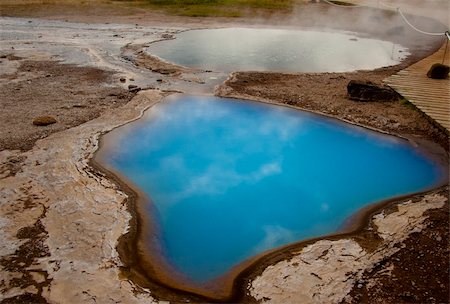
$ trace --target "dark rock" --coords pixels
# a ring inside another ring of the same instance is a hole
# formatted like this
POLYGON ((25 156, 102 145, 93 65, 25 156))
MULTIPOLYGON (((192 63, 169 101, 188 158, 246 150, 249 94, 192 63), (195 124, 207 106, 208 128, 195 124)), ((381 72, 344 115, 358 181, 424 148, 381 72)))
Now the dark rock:
POLYGON ((154 69, 150 69, 154 72, 159 73, 165 75, 175 74, 177 71, 176 69, 170 68, 156 68, 154 69))
POLYGON ((141 89, 141 88, 135 85, 129 85, 128 87, 128 91, 132 93, 136 93, 140 91, 141 89))
POLYGON ((140 91, 142 89, 138 87, 137 88, 131 89, 129 89, 129 92, 132 93, 136 93, 140 91))
POLYGON ((37 126, 45 126, 56 123, 57 122, 55 118, 51 116, 39 116, 41 117, 37 117, 33 120, 33 124, 37 126))
POLYGON ((427 74, 428 77, 434 79, 444 79, 448 78, 448 77, 450 70, 449 66, 442 64, 436 63, 432 65, 427 74))
POLYGON ((120 80, 119 78, 120 82, 124 83, 125 81, 126 83, 126 78, 120 78, 120 80))
POLYGON ((122 58, 127 61, 133 62, 133 57, 128 55, 123 55, 122 58))
POLYGON ((163 33, 161 37, 164 39, 173 39, 173 35, 167 33, 163 33))
POLYGON ((351 80, 347 86, 347 90, 349 98, 353 100, 365 102, 376 101, 395 101, 399 100, 399 95, 395 91, 390 88, 386 87, 381 87, 369 81, 363 81, 351 80))
POLYGON ((7 59, 11 61, 14 61, 22 59, 22 57, 19 57, 12 54, 7 54, 5 55, 1 55, 0 58, 5 59, 7 59))

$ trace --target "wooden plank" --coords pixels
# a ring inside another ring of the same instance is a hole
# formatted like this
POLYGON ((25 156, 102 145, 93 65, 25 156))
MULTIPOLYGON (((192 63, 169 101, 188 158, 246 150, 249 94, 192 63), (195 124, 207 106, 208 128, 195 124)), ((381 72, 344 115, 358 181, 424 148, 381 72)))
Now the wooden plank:
POLYGON ((442 101, 442 95, 438 95, 420 94, 417 93, 415 94, 411 92, 401 92, 401 89, 400 91, 401 95, 407 98, 408 99, 413 99, 416 101, 414 102, 423 103, 432 103, 437 104, 446 105, 446 103, 442 101))
POLYGON ((435 118, 443 121, 449 121, 447 117, 447 115, 444 115, 438 112, 431 111, 424 109, 418 108, 427 114, 431 115, 435 118))
POLYGON ((401 95, 406 97, 407 96, 425 101, 429 100, 433 100, 436 102, 444 104, 446 103, 443 100, 450 98, 449 97, 442 94, 430 94, 422 93, 418 91, 404 90, 397 90, 399 89, 395 90, 401 94, 401 95))
POLYGON ((396 85, 405 84, 414 84, 426 87, 428 86, 434 88, 440 88, 444 89, 444 85, 449 83, 447 81, 440 83, 436 80, 433 82, 427 80, 429 79, 418 79, 404 78, 405 77, 397 79, 392 79, 389 83, 394 84, 392 85, 398 84, 396 85))
POLYGON ((448 110, 450 109, 449 106, 443 103, 434 101, 435 100, 424 100, 418 101, 418 99, 416 98, 409 98, 413 100, 414 100, 416 104, 421 105, 435 107, 437 107, 448 110))
POLYGON ((390 84, 390 86, 398 87, 399 89, 403 88, 408 89, 416 89, 427 90, 431 92, 442 92, 445 94, 450 94, 446 88, 445 89, 445 84, 441 86, 437 87, 433 86, 416 84, 417 85, 409 85, 408 83, 404 83, 402 84, 390 84))
POLYGON ((419 102, 415 101, 418 99, 411 98, 409 99, 410 103, 412 101, 418 106, 420 106, 432 108, 437 108, 441 109, 441 110, 446 112, 450 111, 450 109, 447 105, 440 103, 435 103, 437 102, 432 103, 424 102, 419 102))
POLYGON ((442 98, 444 101, 446 96, 448 101, 448 97, 450 94, 447 93, 447 91, 441 89, 437 90, 429 89, 431 88, 410 87, 405 86, 401 85, 403 86, 390 86, 393 87, 397 90, 404 91, 404 93, 412 92, 416 92, 421 93, 422 96, 430 95, 431 96, 438 96, 442 98))
POLYGON ((442 103, 441 100, 432 99, 430 98, 426 99, 426 97, 416 96, 410 96, 406 95, 404 96, 410 100, 412 100, 416 103, 419 104, 432 106, 441 107, 444 109, 449 109, 450 107, 447 105, 449 104, 442 103))
POLYGON ((416 104, 417 107, 425 109, 428 109, 430 112, 437 111, 445 115, 450 115, 450 110, 448 108, 444 108, 438 107, 427 105, 420 105, 416 104))
POLYGON ((423 99, 419 101, 419 98, 415 97, 407 96, 406 97, 412 100, 414 100, 415 103, 422 105, 426 105, 430 106, 439 107, 443 109, 450 109, 450 108, 447 104, 431 99, 423 99))
POLYGON ((445 122, 450 122, 447 117, 447 116, 440 114, 424 110, 419 108, 420 110, 431 117, 432 117, 437 120, 445 122))
POLYGON ((431 112, 437 113, 441 113, 443 115, 448 116, 448 115, 450 111, 447 109, 437 109, 433 107, 428 107, 425 105, 416 105, 417 107, 427 109, 431 112))
MULTIPOLYGON (((384 82, 407 99, 420 110, 445 128, 450 132, 450 82, 448 79, 444 80, 429 79, 426 75, 432 64, 437 63, 441 63, 444 55, 445 43, 437 52, 428 57, 385 79, 384 82)), ((447 53, 444 63, 450 62, 450 52, 447 53)))
POLYGON ((410 85, 414 84, 421 87, 425 88, 427 87, 437 89, 447 89, 444 87, 450 83, 448 81, 444 81, 440 84, 439 81, 430 82, 424 79, 413 80, 413 79, 406 77, 405 77, 401 79, 395 79, 389 82, 388 83, 392 85, 410 85))

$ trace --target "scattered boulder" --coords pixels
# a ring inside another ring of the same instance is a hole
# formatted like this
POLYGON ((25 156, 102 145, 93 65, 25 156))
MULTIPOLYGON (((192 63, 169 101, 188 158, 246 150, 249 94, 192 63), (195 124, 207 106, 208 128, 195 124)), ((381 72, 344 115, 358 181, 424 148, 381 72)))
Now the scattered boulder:
POLYGON ((51 116, 39 116, 41 117, 36 117, 33 121, 33 125, 40 126, 45 126, 53 124, 57 122, 55 118, 51 116))
POLYGON ((126 78, 123 77, 119 79, 121 83, 125 83, 126 82, 126 78))
POLYGON ((388 87, 382 87, 375 84, 369 81, 351 80, 347 86, 348 97, 352 100, 365 102, 378 101, 395 101, 399 100, 399 95, 392 89, 388 87))
POLYGON ((438 63, 434 63, 436 64, 433 64, 427 73, 427 75, 429 78, 436 79, 444 79, 448 78, 448 77, 450 70, 449 66, 442 64, 438 63))

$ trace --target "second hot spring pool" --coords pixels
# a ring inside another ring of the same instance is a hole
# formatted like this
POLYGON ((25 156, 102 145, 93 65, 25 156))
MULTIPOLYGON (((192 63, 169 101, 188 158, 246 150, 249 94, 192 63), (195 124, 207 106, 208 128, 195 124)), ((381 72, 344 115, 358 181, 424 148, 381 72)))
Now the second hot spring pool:
POLYGON ((284 29, 229 28, 215 29, 192 30, 179 33, 174 39, 161 41, 153 43, 147 48, 147 52, 168 61, 183 66, 227 72, 248 70, 261 71, 321 72, 343 72, 367 69, 373 69, 397 64, 408 55, 407 49, 391 42, 367 38, 362 38, 353 33, 337 32, 308 31, 284 29))
POLYGON ((98 156, 102 165, 125 178, 144 194, 149 202, 143 214, 156 230, 147 235, 148 250, 158 251, 171 271, 192 282, 202 284, 221 276, 243 261, 270 249, 306 239, 336 232, 350 216, 365 206, 391 198, 425 190, 435 186, 443 180, 445 174, 439 164, 422 154, 406 140, 378 133, 321 116, 289 108, 253 102, 212 97, 184 96, 170 98, 148 110, 143 118, 109 133, 98 156))

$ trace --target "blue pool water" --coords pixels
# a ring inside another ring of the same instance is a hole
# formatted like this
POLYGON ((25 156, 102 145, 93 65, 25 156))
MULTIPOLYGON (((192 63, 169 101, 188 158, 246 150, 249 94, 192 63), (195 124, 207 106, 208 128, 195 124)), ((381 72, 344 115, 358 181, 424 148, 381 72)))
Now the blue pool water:
POLYGON ((419 191, 436 185, 444 174, 438 165, 418 152, 404 140, 370 131, 316 115, 283 107, 252 102, 208 97, 183 96, 170 99, 151 108, 141 120, 115 130, 113 146, 102 152, 105 165, 118 171, 143 191, 153 203, 149 216, 159 227, 159 240, 164 257, 178 270, 194 282, 205 282, 223 274, 242 261, 266 250, 304 239, 335 232, 349 216, 368 204, 396 196, 419 191))
POLYGON ((397 64, 408 55, 407 49, 391 42, 359 37, 352 33, 309 31, 282 29, 230 28, 193 30, 179 33, 174 40, 160 41, 149 46, 147 52, 168 61, 184 66, 207 69, 218 71, 241 71, 245 70, 268 71, 318 72, 341 72, 365 69, 373 69, 397 64))

